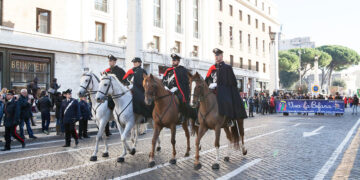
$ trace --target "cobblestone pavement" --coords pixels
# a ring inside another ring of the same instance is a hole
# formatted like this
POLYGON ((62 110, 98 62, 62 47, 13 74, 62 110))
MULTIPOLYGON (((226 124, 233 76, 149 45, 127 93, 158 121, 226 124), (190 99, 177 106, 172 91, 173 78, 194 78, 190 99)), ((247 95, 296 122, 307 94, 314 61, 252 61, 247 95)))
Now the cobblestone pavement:
MULTIPOLYGON (((0 179, 111 179, 115 178, 124 179, 215 179, 332 179, 337 168, 341 165, 344 154, 354 139, 359 129, 360 117, 347 114, 341 118, 330 115, 322 116, 312 116, 292 115, 285 117, 280 114, 264 116, 260 115, 254 118, 245 119, 245 145, 248 151, 247 155, 243 156, 240 150, 232 150, 229 163, 222 160, 227 152, 227 141, 222 131, 220 153, 222 158, 220 162, 220 169, 214 171, 211 167, 215 160, 216 152, 214 146, 214 131, 208 131, 201 142, 201 155, 200 160, 203 167, 199 170, 194 170, 193 165, 194 161, 195 137, 191 137, 191 157, 184 157, 186 146, 186 140, 183 130, 179 127, 176 135, 177 165, 171 165, 167 162, 171 159, 171 148, 169 130, 163 131, 161 137, 161 151, 155 154, 156 167, 148 169, 148 155, 150 150, 152 133, 151 131, 139 138, 136 155, 126 155, 124 163, 118 163, 117 159, 122 150, 118 134, 112 135, 109 139, 109 158, 102 157, 103 146, 99 147, 98 159, 95 163, 89 161, 95 141, 94 137, 81 141, 77 147, 65 148, 61 147, 64 142, 60 139, 41 141, 41 139, 28 143, 26 148, 22 149, 15 144, 12 151, 0 152, 0 179)), ((350 179, 360 179, 360 151, 354 142, 355 151, 353 161, 345 161, 350 169, 348 174, 342 175, 340 171, 337 177, 346 177, 350 179)))

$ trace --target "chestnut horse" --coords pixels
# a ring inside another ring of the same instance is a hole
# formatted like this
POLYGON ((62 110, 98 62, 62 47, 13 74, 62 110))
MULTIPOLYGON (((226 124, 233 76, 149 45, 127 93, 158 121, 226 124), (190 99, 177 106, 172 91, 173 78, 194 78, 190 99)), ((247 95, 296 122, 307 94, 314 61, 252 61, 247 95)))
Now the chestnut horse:
POLYGON ((247 154, 244 144, 244 128, 243 119, 237 119, 235 122, 235 126, 228 128, 227 123, 228 119, 223 116, 219 115, 218 108, 217 98, 215 94, 211 91, 203 78, 196 72, 196 73, 193 77, 190 73, 188 74, 190 83, 191 96, 190 105, 193 107, 198 107, 198 120, 200 125, 198 130, 198 134, 196 140, 196 151, 194 167, 197 170, 201 168, 201 164, 199 161, 199 147, 200 141, 203 136, 207 131, 209 129, 215 130, 216 161, 212 166, 213 169, 219 169, 219 161, 220 157, 219 152, 219 145, 221 128, 223 128, 226 134, 227 139, 229 140, 228 151, 227 155, 224 159, 224 161, 229 161, 230 150, 232 144, 234 145, 235 149, 239 149, 239 142, 240 138, 239 135, 240 133, 242 144, 242 151, 243 155, 247 154))
MULTIPOLYGON (((160 79, 156 78, 151 74, 148 76, 144 75, 143 85, 145 92, 145 102, 148 106, 154 102, 155 106, 152 114, 153 118, 154 126, 154 132, 152 140, 152 147, 151 151, 149 155, 149 162, 148 166, 151 167, 155 166, 154 156, 155 144, 160 134, 161 130, 165 127, 170 128, 171 132, 171 142, 173 150, 172 159, 168 162, 171 164, 176 164, 176 153, 175 144, 176 126, 179 122, 179 101, 177 97, 171 92, 166 90, 160 79)), ((189 156, 190 146, 190 134, 188 128, 188 123, 186 120, 181 123, 187 139, 187 149, 185 155, 185 157, 189 156)))

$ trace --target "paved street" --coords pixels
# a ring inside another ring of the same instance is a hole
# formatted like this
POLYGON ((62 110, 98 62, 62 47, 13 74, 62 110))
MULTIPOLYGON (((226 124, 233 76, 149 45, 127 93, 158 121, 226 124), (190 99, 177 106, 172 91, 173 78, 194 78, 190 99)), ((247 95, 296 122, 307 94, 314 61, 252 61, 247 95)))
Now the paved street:
POLYGON ((211 166, 215 159, 214 132, 210 131, 203 137, 201 156, 202 169, 197 171, 193 169, 194 155, 194 143, 195 137, 191 138, 192 151, 190 157, 184 158, 186 142, 183 130, 179 128, 177 134, 177 164, 171 166, 168 162, 171 156, 171 150, 169 130, 163 131, 161 151, 156 153, 155 158, 157 165, 153 168, 147 168, 148 154, 150 150, 152 132, 148 131, 146 135, 140 136, 136 156, 127 155, 124 163, 117 163, 116 159, 121 153, 118 133, 113 135, 109 139, 109 151, 110 157, 106 158, 101 157, 103 147, 99 147, 98 162, 90 162, 89 159, 92 154, 95 138, 80 141, 78 147, 65 148, 61 147, 64 143, 61 138, 43 141, 41 139, 27 144, 26 148, 22 149, 17 145, 9 152, 0 152, 0 179, 71 179, 110 179, 114 178, 123 179, 221 179, 291 179, 360 179, 360 153, 359 149, 360 135, 360 117, 348 113, 342 117, 337 117, 329 115, 323 116, 313 116, 291 115, 287 117, 280 115, 258 116, 254 118, 246 119, 245 124, 246 129, 245 136, 248 153, 245 157, 239 151, 232 151, 230 162, 224 162, 223 158, 227 153, 225 133, 222 131, 221 144, 221 161, 219 170, 212 170, 211 166))

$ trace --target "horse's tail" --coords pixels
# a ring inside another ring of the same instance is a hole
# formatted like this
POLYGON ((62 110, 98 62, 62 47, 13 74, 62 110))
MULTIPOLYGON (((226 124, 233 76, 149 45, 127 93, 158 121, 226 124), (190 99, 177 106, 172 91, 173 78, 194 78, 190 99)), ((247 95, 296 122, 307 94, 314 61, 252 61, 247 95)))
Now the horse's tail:
POLYGON ((194 136, 195 134, 198 130, 198 128, 195 124, 195 120, 192 118, 190 118, 191 130, 191 136, 194 136))
POLYGON ((240 148, 239 144, 240 138, 239 134, 240 134, 237 123, 237 121, 234 121, 235 125, 230 128, 231 130, 232 139, 231 137, 232 144, 233 144, 235 149, 239 149, 240 148))

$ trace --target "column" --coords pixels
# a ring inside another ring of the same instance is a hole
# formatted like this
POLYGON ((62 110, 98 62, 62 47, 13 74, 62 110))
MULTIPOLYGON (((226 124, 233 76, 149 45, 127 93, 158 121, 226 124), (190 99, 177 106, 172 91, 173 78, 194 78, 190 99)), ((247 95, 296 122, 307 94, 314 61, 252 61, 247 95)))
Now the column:
POLYGON ((131 59, 135 57, 141 57, 142 43, 142 28, 141 1, 143 0, 128 0, 128 20, 127 39, 127 43, 126 56, 125 63, 126 69, 128 69, 132 67, 131 59))

